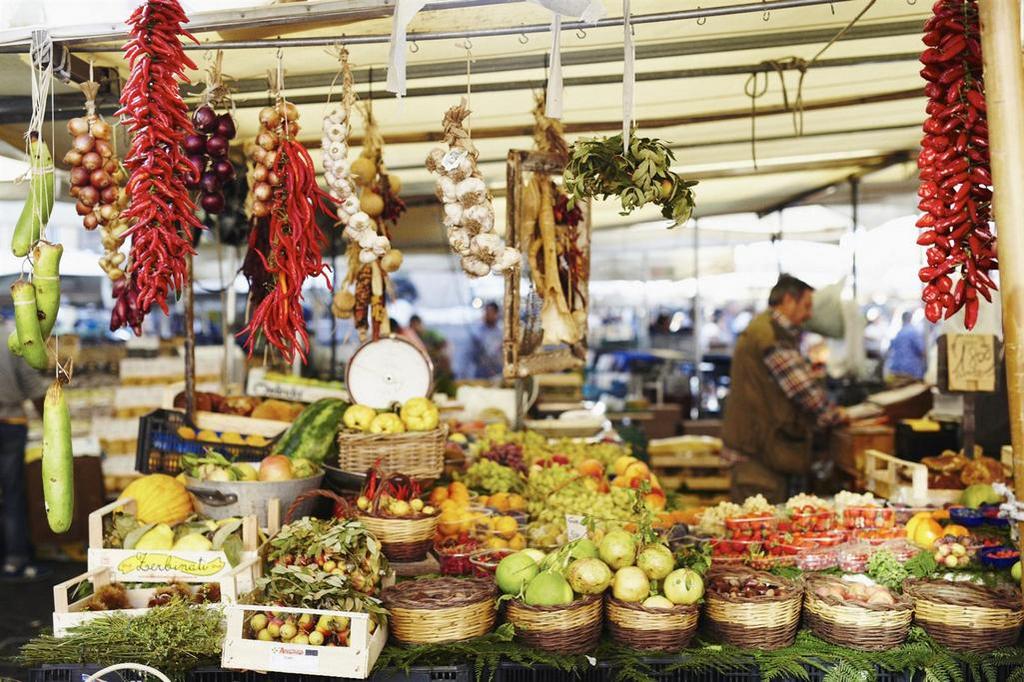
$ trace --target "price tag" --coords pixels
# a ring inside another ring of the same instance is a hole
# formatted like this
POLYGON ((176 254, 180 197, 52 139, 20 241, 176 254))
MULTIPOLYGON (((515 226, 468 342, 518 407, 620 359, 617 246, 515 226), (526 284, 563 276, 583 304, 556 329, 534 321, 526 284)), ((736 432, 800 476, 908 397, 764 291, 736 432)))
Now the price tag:
POLYGON ((452 149, 444 155, 442 162, 442 166, 446 171, 451 171, 457 168, 468 153, 466 150, 452 149))
POLYGON ((583 522, 584 516, 567 514, 565 515, 567 530, 567 537, 569 542, 571 542, 587 536, 587 529, 583 522))
POLYGON ((271 667, 278 670, 286 670, 290 672, 315 675, 320 674, 319 663, 319 652, 314 648, 290 645, 279 645, 273 647, 271 651, 271 667))
POLYGON ((991 392, 995 390, 997 381, 996 374, 997 363, 996 358, 996 348, 993 336, 982 334, 948 334, 946 338, 946 359, 948 392, 991 392))

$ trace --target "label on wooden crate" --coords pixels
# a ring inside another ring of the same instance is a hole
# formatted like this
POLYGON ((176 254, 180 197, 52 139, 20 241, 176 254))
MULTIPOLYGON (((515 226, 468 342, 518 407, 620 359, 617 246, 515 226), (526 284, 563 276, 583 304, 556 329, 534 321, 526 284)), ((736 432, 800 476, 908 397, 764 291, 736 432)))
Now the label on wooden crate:
POLYGON ((177 579, 190 580, 223 578, 232 570, 226 556, 222 551, 208 551, 204 552, 144 551, 89 548, 89 562, 90 568, 105 566, 110 568, 116 579, 130 581, 167 581, 177 579))
POLYGON ((283 644, 273 646, 270 655, 271 664, 277 669, 302 674, 319 674, 319 653, 317 649, 299 646, 283 644))

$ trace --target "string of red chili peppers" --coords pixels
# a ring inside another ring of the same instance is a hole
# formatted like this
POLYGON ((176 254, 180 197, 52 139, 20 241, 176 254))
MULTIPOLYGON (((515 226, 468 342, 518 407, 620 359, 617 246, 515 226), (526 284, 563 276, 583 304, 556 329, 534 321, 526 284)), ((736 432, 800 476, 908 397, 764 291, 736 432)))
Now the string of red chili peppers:
POLYGON ((186 256, 192 252, 192 230, 200 225, 187 189, 191 168, 183 149, 184 138, 195 131, 179 91, 179 83, 188 83, 184 69, 197 67, 183 51, 179 36, 199 42, 180 25, 189 22, 177 0, 149 0, 134 11, 128 21, 131 28, 124 55, 132 71, 122 91, 120 117, 132 135, 131 147, 124 161, 131 175, 126 186, 130 201, 124 216, 134 224, 126 233, 133 237, 128 272, 132 282, 121 288, 112 324, 119 321, 137 328, 154 303, 167 313, 166 299, 170 288, 180 294, 186 275, 186 256), (124 319, 116 319, 119 310, 124 319))
POLYGON ((928 265, 919 271, 920 280, 927 283, 922 294, 927 319, 933 322, 950 317, 964 307, 964 327, 972 330, 978 317, 979 294, 991 303, 991 291, 998 289, 988 273, 998 269, 995 237, 990 229, 992 189, 977 0, 940 0, 933 5, 933 16, 925 25, 922 77, 929 82, 924 89, 928 99, 921 150, 918 160, 920 184, 918 208, 926 213, 916 223, 923 230, 916 242, 929 247, 926 252, 928 265), (958 270, 961 278, 954 285, 950 274, 958 270))
POLYGON ((306 149, 295 140, 283 139, 279 146, 273 170, 282 180, 274 189, 270 202, 269 227, 269 249, 267 254, 255 251, 275 285, 255 308, 247 325, 239 335, 246 337, 245 346, 250 357, 254 352, 257 339, 261 336, 279 351, 285 360, 291 364, 296 352, 305 363, 310 346, 302 308, 302 286, 306 277, 323 275, 330 289, 329 267, 322 262, 322 252, 326 239, 316 224, 315 215, 317 209, 331 216, 333 199, 317 185, 314 165, 306 149))

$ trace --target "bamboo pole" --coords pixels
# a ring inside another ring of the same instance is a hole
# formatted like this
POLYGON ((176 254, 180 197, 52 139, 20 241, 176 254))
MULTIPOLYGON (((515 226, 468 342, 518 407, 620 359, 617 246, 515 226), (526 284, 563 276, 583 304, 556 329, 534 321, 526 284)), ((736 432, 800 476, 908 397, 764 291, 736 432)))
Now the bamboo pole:
MULTIPOLYGON (((1024 194, 1020 190, 1024 182, 1024 88, 1020 39, 1021 13, 1019 0, 980 0, 979 4, 993 184, 995 191, 993 201, 994 217, 998 232, 1002 313, 1013 461, 1014 484, 1017 498, 1024 501, 1024 348, 1021 328, 1024 323, 1024 194)), ((1020 523, 1021 536, 1024 537, 1024 523, 1020 523)))

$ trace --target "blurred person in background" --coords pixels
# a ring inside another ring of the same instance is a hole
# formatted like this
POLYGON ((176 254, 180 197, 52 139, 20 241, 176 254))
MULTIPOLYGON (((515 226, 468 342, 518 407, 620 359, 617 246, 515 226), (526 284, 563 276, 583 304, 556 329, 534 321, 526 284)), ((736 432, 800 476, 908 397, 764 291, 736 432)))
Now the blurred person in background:
POLYGON ((419 315, 414 314, 410 318, 408 328, 421 339, 432 362, 434 373, 434 390, 453 397, 456 392, 455 379, 451 361, 449 344, 443 335, 435 330, 426 328, 419 315))
POLYGON ((479 380, 501 379, 503 368, 503 331, 500 322, 500 309, 496 302, 489 302, 484 305, 482 320, 474 325, 470 332, 469 344, 467 345, 464 366, 467 378, 479 380))
POLYGON ((781 503, 796 491, 805 489, 805 481, 810 469, 814 427, 823 428, 847 421, 845 412, 830 399, 808 360, 800 353, 799 328, 811 318, 813 287, 794 277, 783 273, 769 294, 769 309, 755 317, 738 338, 732 358, 730 392, 726 403, 722 433, 727 456, 735 459, 731 494, 735 502, 760 492, 772 503, 781 503))
POLYGON ((914 310, 907 310, 902 315, 902 326, 900 330, 892 340, 889 347, 886 365, 886 381, 894 385, 902 385, 922 380, 927 368, 927 350, 924 335, 914 323, 914 310))
MULTIPOLYGON (((28 427, 28 421, 24 406, 25 401, 31 401, 41 416, 43 408, 43 401, 50 382, 5 348, 0 353, 0 489, 3 511, 3 552, 2 575, 3 579, 36 579, 42 575, 41 571, 31 563, 25 477, 25 455, 28 427)), ((6 322, 0 326, 4 339, 14 330, 13 324, 6 322)))

